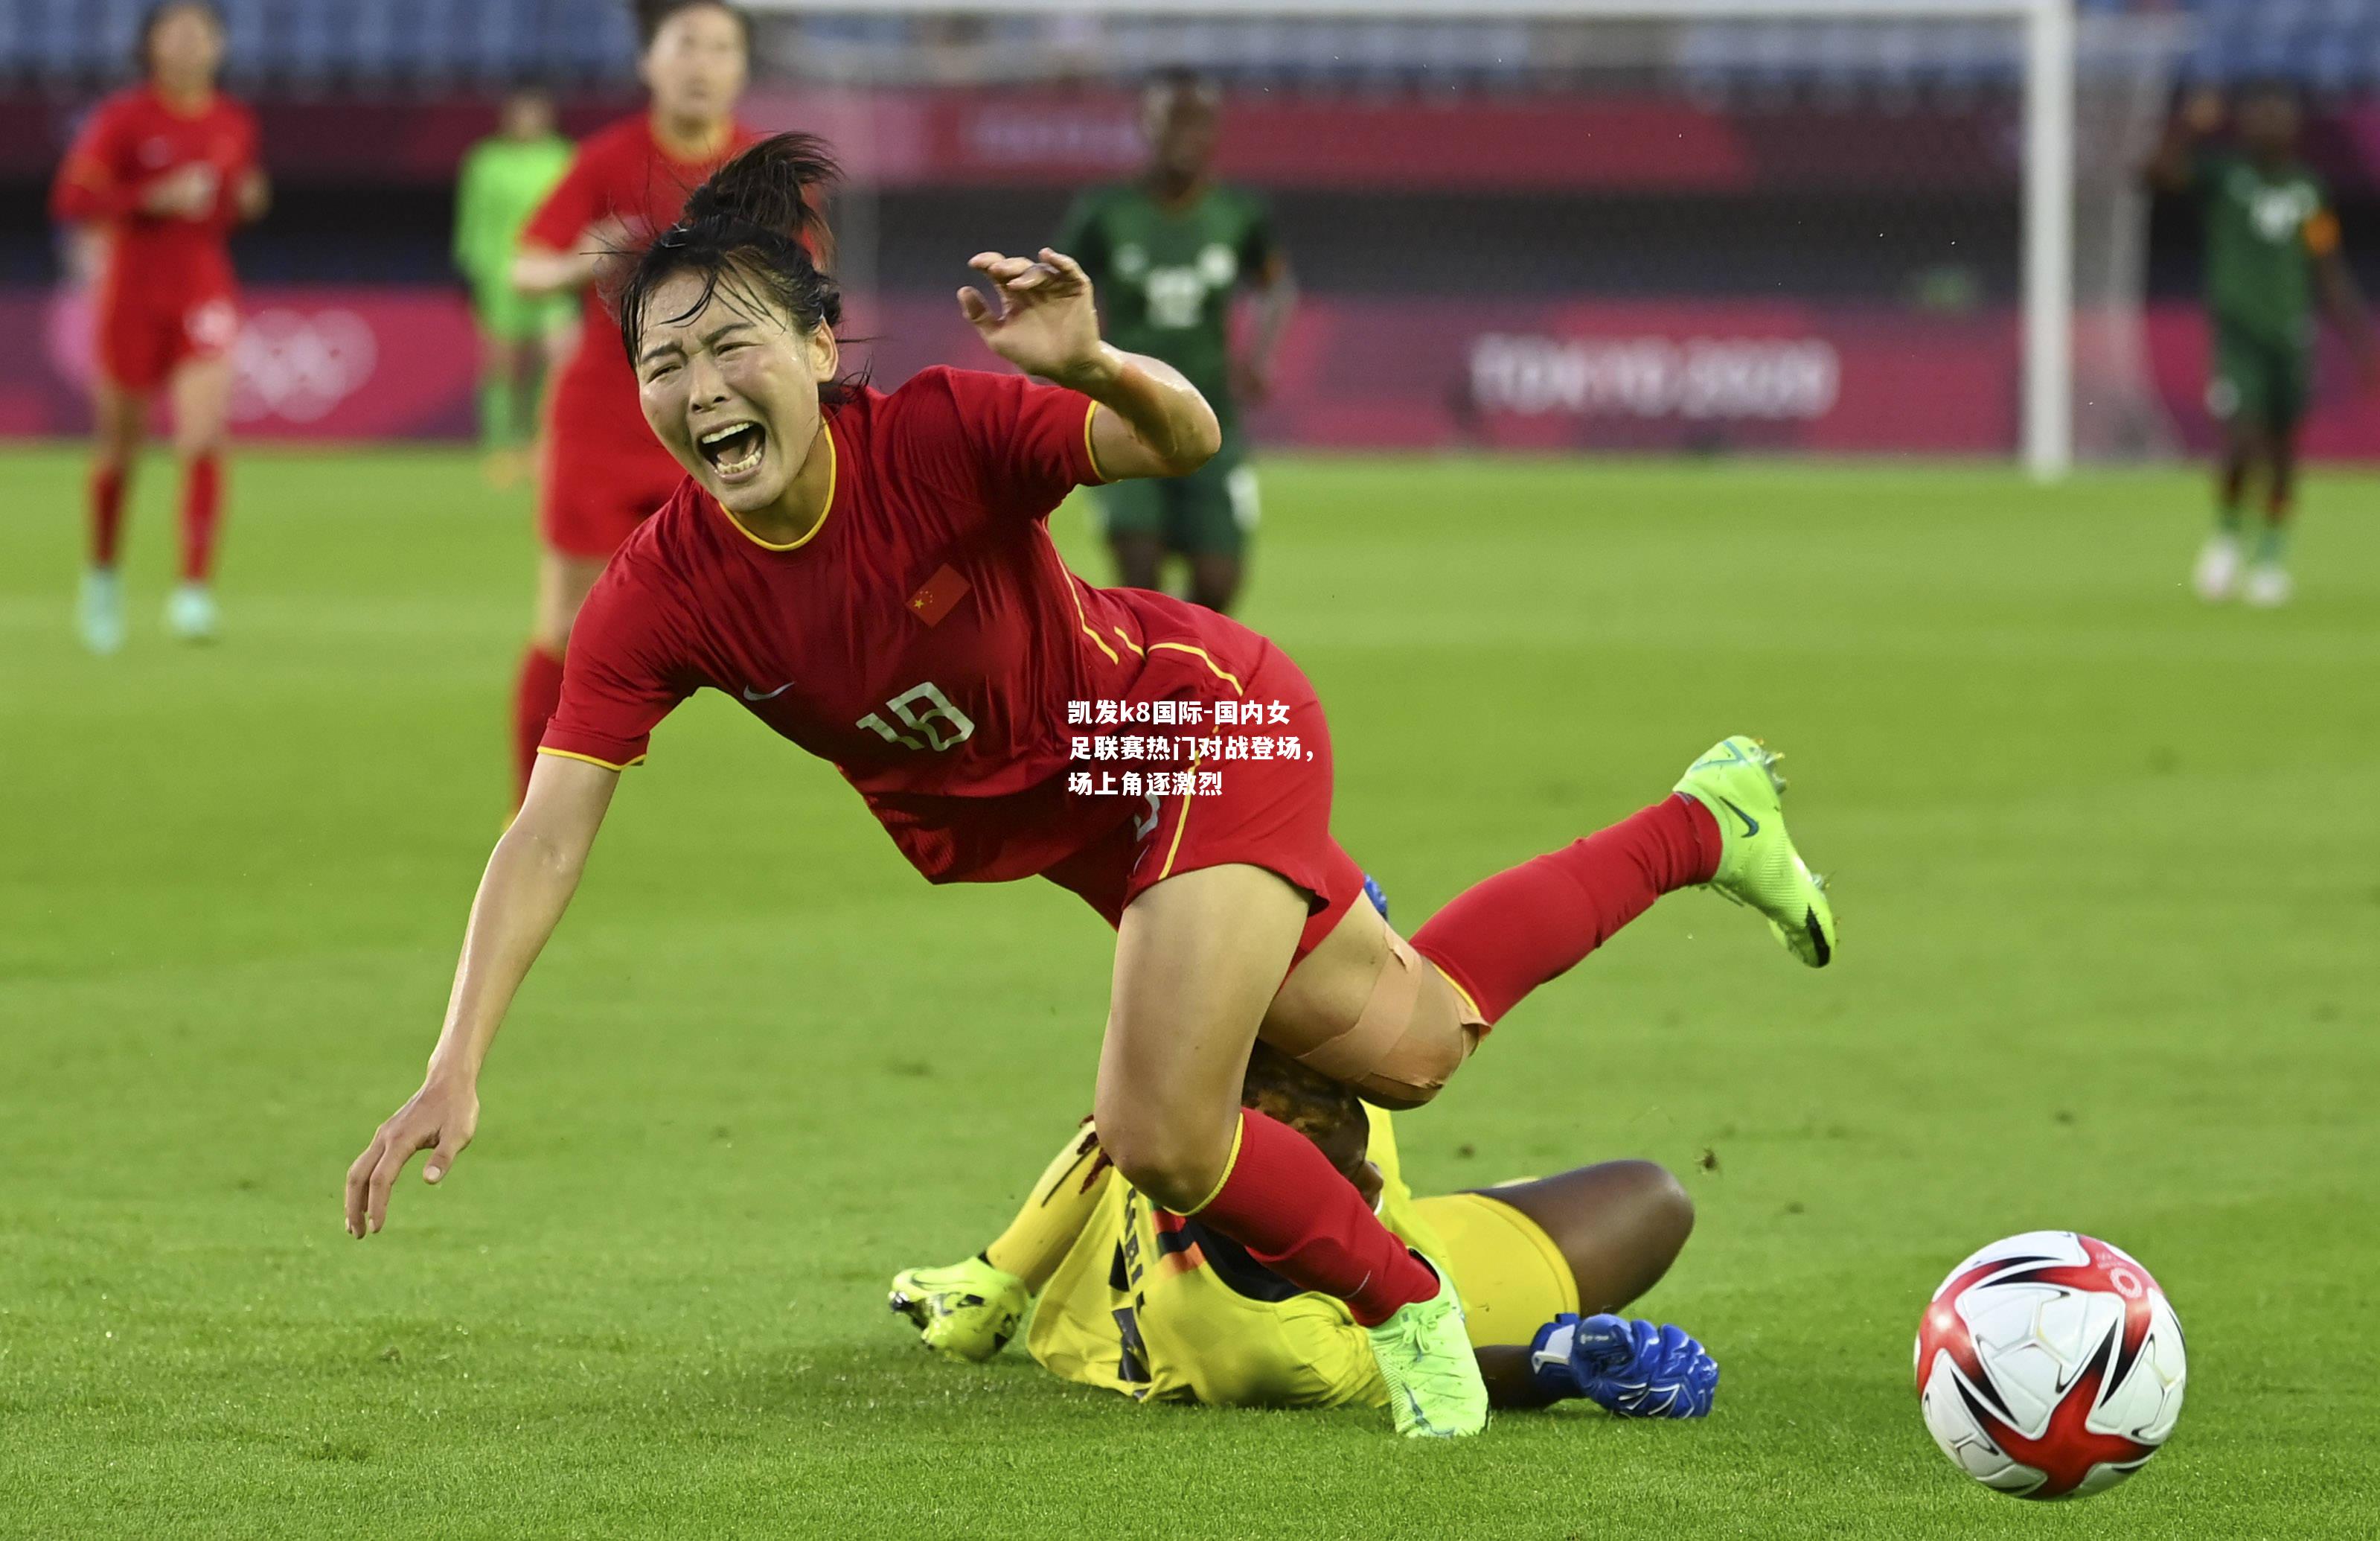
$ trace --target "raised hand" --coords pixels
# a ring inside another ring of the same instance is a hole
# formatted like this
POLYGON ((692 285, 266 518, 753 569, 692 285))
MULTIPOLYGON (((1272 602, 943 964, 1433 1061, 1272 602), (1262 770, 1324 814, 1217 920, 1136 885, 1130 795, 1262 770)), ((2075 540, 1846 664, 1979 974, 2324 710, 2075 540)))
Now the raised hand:
POLYGON ((971 286, 957 291, 961 312, 994 352, 1027 373, 1079 387, 1113 367, 1112 353, 1101 344, 1090 281, 1074 259, 1044 247, 1037 260, 989 251, 977 254, 968 264, 992 282, 991 300, 971 286))

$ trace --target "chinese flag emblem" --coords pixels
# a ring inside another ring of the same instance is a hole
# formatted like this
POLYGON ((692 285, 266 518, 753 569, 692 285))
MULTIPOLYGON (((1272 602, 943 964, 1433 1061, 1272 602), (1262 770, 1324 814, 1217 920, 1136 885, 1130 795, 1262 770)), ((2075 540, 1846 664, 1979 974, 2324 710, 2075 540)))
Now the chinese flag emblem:
POLYGON ((972 587, 969 581, 946 563, 937 570, 908 600, 908 608, 929 627, 937 625, 972 587))

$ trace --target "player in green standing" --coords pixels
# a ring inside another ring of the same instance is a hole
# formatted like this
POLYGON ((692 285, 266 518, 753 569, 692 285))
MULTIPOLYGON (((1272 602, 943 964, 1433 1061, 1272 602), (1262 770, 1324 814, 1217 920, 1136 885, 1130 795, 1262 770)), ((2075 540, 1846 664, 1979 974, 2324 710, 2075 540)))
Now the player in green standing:
POLYGON ((574 145, 556 130, 552 99, 543 89, 527 85, 510 92, 502 107, 499 131, 470 147, 460 166, 455 215, 454 261, 469 286, 481 345, 478 401, 481 439, 492 478, 505 484, 520 476, 537 418, 537 404, 544 371, 565 343, 575 310, 568 297, 527 298, 513 287, 510 275, 520 230, 568 168, 574 145))
POLYGON ((2198 199, 2205 223, 2206 303, 2213 336, 2208 410, 2224 426, 2216 529, 2200 554, 2193 581, 2201 597, 2214 603, 2240 593, 2252 605, 2285 604, 2293 587, 2284 558, 2295 487, 2298 433, 2312 397, 2318 304, 2348 337, 2370 383, 2375 363, 2368 316, 2340 251, 2338 225, 2321 180, 2298 158, 2301 109, 2288 87, 2266 83, 2242 94, 2235 116, 2235 148, 2213 152, 2204 144, 2226 116, 2223 97, 2211 90, 2193 96, 2174 122, 2149 172, 2158 190, 2198 199), (2243 510, 2251 480, 2262 473, 2264 521, 2252 549, 2246 543, 2243 510))
POLYGON ((1214 84, 1187 70, 1168 70, 1152 78, 1143 96, 1143 124, 1151 161, 1137 180, 1089 190, 1077 199, 1053 245, 1076 257, 1103 303, 1105 335, 1120 348, 1159 358, 1182 373, 1213 406, 1223 429, 1223 448, 1197 473, 1172 481, 1118 483, 1098 489, 1105 530, 1123 586, 1159 589, 1166 557, 1178 555, 1188 567, 1186 598, 1218 611, 1228 611, 1242 583, 1248 537, 1258 518, 1257 491, 1236 408, 1261 402, 1269 392, 1275 352, 1294 304, 1294 285, 1264 202, 1252 192, 1216 183, 1210 175, 1220 121, 1220 95, 1214 84), (1231 338, 1232 300, 1244 287, 1257 297, 1255 324, 1247 348, 1235 352, 1231 338))

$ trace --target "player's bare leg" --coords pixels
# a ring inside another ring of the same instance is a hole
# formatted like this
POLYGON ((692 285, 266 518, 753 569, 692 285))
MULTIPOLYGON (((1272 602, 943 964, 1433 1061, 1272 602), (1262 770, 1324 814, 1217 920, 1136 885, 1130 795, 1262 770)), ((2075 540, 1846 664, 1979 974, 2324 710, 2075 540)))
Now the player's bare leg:
POLYGON ((124 504, 143 442, 148 399, 102 378, 94 388, 94 451, 89 492, 90 559, 79 596, 78 627, 85 645, 95 654, 111 654, 121 647, 125 633, 120 580, 117 571, 124 504))
POLYGON ((2298 461, 2295 426, 2268 429, 2265 439, 2267 477, 2264 508, 2264 520, 2242 594, 2248 605, 2270 608, 2286 604, 2294 589, 2286 561, 2289 528, 2295 499, 2298 461))
POLYGON ((1191 602, 1220 613, 1229 613, 1244 581, 1244 563, 1239 556, 1222 553, 1202 552, 1189 556, 1190 581, 1187 597, 1191 602))
POLYGON ((577 615, 605 566, 605 560, 547 550, 540 554, 531 642, 524 655, 516 679, 514 703, 514 766, 516 773, 516 803, 523 796, 537 757, 537 746, 560 699, 564 655, 577 615))
POLYGON ((1442 972, 1399 938, 1370 902, 1357 902, 1285 980, 1266 1011, 1261 1032, 1264 1041, 1294 1060, 1355 1087, 1367 1100, 1392 1110, 1410 1109, 1432 1099, 1476 1046, 1480 1024, 1442 972))
POLYGON ((1305 896, 1268 870, 1237 864, 1196 870, 1156 884, 1126 908, 1120 925, 1111 1015, 1101 1057, 1094 1116, 1103 1146, 1123 1178, 1164 1207, 1196 1215, 1294 1284, 1340 1298, 1370 1331, 1399 1430, 1409 1435, 1460 1436, 1484 1427, 1487 1401, 1451 1287, 1386 1229, 1367 1203, 1311 1141, 1265 1114, 1240 1107, 1240 1092, 1257 1030, 1290 963, 1308 912, 1305 896))
POLYGON ((2243 537, 2243 509, 2252 475, 2269 460, 2262 424, 2236 414, 2226 426, 2224 446, 2216 470, 2216 522, 2199 556, 2193 573, 2193 587, 2202 600, 2216 604, 2237 594, 2247 559, 2243 537))
POLYGON ((484 473, 493 486, 508 489, 518 483, 526 469, 522 447, 532 422, 539 344, 482 330, 480 335, 480 359, 478 401, 484 473))
POLYGON ((222 507, 223 452, 227 434, 234 373, 230 358, 219 355, 186 361, 175 371, 168 383, 175 449, 183 471, 180 520, 181 547, 180 579, 168 599, 165 618, 169 632, 185 641, 212 641, 217 630, 216 607, 210 586, 222 507))
POLYGON ((1166 553, 1161 538, 1152 532, 1121 531, 1109 533, 1109 544, 1116 567, 1116 586, 1154 591, 1160 591, 1163 560, 1166 553))

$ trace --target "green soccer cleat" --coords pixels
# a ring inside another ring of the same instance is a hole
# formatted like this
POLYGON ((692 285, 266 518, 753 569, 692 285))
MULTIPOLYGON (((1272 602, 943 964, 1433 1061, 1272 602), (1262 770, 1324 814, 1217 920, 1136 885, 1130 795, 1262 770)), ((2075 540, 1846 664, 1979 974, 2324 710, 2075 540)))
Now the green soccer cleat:
POLYGON ((1723 740, 1693 764, 1674 789, 1701 802, 1713 815, 1723 836, 1720 859, 1709 887, 1726 898, 1765 914, 1780 943, 1807 967, 1823 968, 1831 960, 1837 945, 1836 923, 1823 878, 1812 873, 1796 850, 1783 821, 1780 798, 1787 782, 1775 767, 1780 757, 1752 738, 1737 736, 1723 740))
POLYGON ((1398 1435, 1415 1438, 1451 1438, 1476 1434, 1485 1427, 1488 1413, 1488 1395, 1475 1355, 1466 1334, 1463 1314, 1452 1281, 1444 1269, 1432 1266, 1441 1284, 1432 1299, 1405 1305, 1383 1323, 1367 1330, 1371 1345, 1383 1381, 1398 1435))
POLYGON ((972 1362, 988 1361, 1012 1339, 1032 1297, 1022 1279, 996 1268, 979 1255, 948 1266, 905 1269, 892 1278, 890 1309, 905 1315, 919 1329, 924 1348, 944 1356, 972 1362))

